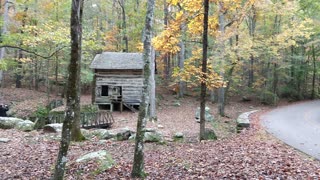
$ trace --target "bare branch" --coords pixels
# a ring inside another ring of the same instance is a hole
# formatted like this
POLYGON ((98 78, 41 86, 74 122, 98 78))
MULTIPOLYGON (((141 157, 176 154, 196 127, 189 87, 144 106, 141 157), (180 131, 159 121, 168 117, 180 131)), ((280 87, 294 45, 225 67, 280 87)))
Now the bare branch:
POLYGON ((25 49, 21 47, 8 45, 1 45, 0 48, 7 48, 18 49, 22 51, 26 52, 30 54, 32 54, 36 56, 40 57, 44 59, 48 59, 55 55, 56 53, 60 51, 67 46, 63 46, 59 48, 51 54, 48 56, 44 56, 33 51, 25 49))

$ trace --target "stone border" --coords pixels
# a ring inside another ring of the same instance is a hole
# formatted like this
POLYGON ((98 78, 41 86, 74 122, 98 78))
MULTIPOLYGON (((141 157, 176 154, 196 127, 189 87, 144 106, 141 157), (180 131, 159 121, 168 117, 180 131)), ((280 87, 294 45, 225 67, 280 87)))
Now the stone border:
POLYGON ((250 121, 249 116, 254 113, 260 111, 258 110, 254 110, 252 111, 246 112, 239 115, 236 121, 237 125, 237 129, 240 130, 242 130, 244 128, 249 128, 250 126, 250 121))

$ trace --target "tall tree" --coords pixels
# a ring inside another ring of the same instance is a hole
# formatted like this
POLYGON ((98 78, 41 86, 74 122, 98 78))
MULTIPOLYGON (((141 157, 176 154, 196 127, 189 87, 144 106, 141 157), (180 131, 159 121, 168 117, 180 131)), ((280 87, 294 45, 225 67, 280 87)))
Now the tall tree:
POLYGON ((69 67, 69 73, 66 98, 67 100, 66 108, 65 119, 63 123, 62 136, 58 155, 56 163, 55 168, 53 179, 56 180, 62 180, 64 175, 65 167, 67 160, 67 154, 71 138, 71 132, 72 126, 75 122, 77 117, 79 119, 80 108, 79 103, 80 99, 79 94, 80 69, 81 57, 81 48, 82 28, 81 23, 82 19, 83 5, 83 0, 72 0, 70 24, 71 42, 71 55, 69 67))
POLYGON ((207 60, 208 40, 208 22, 209 4, 209 0, 204 0, 204 10, 203 29, 203 40, 202 63, 202 78, 201 85, 200 104, 200 141, 206 139, 205 134, 205 115, 206 91, 206 87, 207 89, 205 78, 206 80, 207 68, 207 60))
POLYGON ((144 85, 142 95, 142 103, 141 101, 137 125, 137 130, 135 144, 134 160, 131 175, 134 178, 143 177, 145 176, 144 167, 144 142, 143 144, 145 127, 148 116, 149 101, 150 85, 149 80, 151 72, 150 67, 150 62, 152 58, 151 56, 152 52, 151 44, 153 20, 155 3, 155 0, 148 0, 147 5, 147 10, 145 22, 145 28, 143 46, 144 52, 143 50, 144 70, 144 85))
MULTIPOLYGON (((218 89, 218 111, 220 116, 224 116, 225 114, 225 87, 223 86, 218 89)), ((225 30, 225 11, 224 3, 219 1, 218 3, 219 15, 219 30, 222 35, 224 34, 225 30)), ((222 39, 222 37, 219 38, 221 38, 219 42, 218 43, 218 49, 220 50, 220 54, 224 57, 224 52, 225 48, 224 47, 224 43, 222 39)), ((223 77, 224 77, 224 58, 222 58, 221 61, 221 65, 220 76, 223 77)))
MULTIPOLYGON (((2 26, 1 32, 1 36, 2 40, 4 35, 5 36, 8 32, 9 15, 9 3, 11 3, 7 0, 5 0, 4 3, 3 21, 2 26)), ((0 62, 5 56, 6 50, 4 47, 0 49, 0 62)), ((3 72, 0 68, 0 86, 2 85, 3 73, 3 72)))

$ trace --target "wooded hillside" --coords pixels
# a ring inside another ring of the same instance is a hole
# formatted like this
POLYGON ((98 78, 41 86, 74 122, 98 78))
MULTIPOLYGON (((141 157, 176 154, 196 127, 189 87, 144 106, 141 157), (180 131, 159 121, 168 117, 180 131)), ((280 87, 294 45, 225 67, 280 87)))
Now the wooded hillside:
MULTIPOLYGON (((319 82, 319 11, 320 7, 319 2, 310 0, 297 0, 293 1, 279 0, 266 1, 258 0, 248 1, 210 1, 208 33, 208 72, 205 81, 211 91, 211 100, 217 100, 222 96, 241 95, 248 99, 255 97, 266 104, 277 104, 279 98, 288 98, 292 100, 298 100, 318 97, 320 89, 319 82), (215 91, 224 82, 224 95, 215 91)), ((45 0, 12 1, 1 0, 1 51, 0 55, 1 83, 2 87, 10 86, 25 87, 38 90, 42 86, 47 91, 56 91, 63 94, 67 73, 67 66, 70 54, 70 34, 69 30, 70 2, 58 0, 53 1, 45 0), (60 88, 51 88, 56 84, 60 88)), ((203 24, 203 8, 202 1, 170 0, 156 1, 155 12, 153 45, 156 51, 156 65, 159 81, 173 89, 181 96, 188 94, 199 87, 201 80, 202 34, 203 24)), ((143 21, 146 11, 146 0, 133 1, 119 0, 89 0, 84 3, 83 28, 83 45, 81 77, 82 89, 88 91, 93 75, 89 65, 96 54, 106 51, 125 52, 137 52, 142 50, 143 21)))

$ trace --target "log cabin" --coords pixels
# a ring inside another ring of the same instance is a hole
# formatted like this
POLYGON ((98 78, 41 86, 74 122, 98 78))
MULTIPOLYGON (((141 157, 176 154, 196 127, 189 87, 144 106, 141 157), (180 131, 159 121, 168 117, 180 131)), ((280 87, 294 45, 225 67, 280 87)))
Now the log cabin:
POLYGON ((93 103, 98 105, 99 109, 112 111, 116 109, 122 111, 124 106, 125 106, 135 112, 135 107, 140 105, 142 93, 143 85, 143 65, 144 67, 143 57, 141 53, 130 53, 108 52, 104 52, 96 55, 90 66, 94 73, 94 77, 93 84, 94 89, 92 94, 93 98, 92 97, 93 103))

